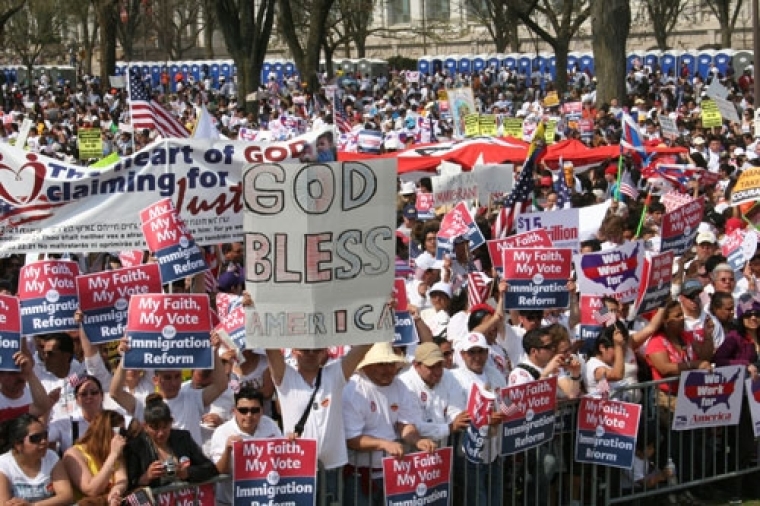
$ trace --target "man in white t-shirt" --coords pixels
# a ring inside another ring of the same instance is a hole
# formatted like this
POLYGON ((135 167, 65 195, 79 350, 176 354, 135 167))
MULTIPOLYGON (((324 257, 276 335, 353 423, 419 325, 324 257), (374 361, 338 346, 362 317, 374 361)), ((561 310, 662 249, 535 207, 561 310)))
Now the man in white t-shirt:
POLYGON ((348 353, 340 359, 327 363, 327 349, 294 349, 291 356, 296 360, 294 365, 287 363, 281 350, 277 349, 266 350, 271 375, 276 389, 283 421, 283 428, 286 435, 295 434, 297 424, 308 409, 308 416, 299 437, 316 439, 319 465, 325 471, 324 490, 328 503, 341 502, 338 471, 348 461, 342 412, 342 392, 348 380, 369 349, 371 345, 358 345, 352 347, 348 353), (312 402, 310 402, 316 386, 318 374, 320 375, 318 388, 312 402))
MULTIPOLYGON (((233 475, 233 442, 254 439, 282 438, 282 434, 275 421, 263 414, 264 408, 264 397, 260 391, 250 386, 244 386, 234 395, 234 415, 232 419, 219 426, 215 431, 211 440, 210 449, 210 458, 215 463, 220 474, 233 475)), ((231 480, 225 480, 216 485, 216 503, 220 506, 228 506, 233 503, 231 480)))
POLYGON ((349 451, 349 463, 345 469, 344 494, 345 502, 353 504, 379 504, 383 497, 382 474, 382 458, 388 456, 400 457, 406 453, 405 444, 419 451, 433 452, 437 445, 431 440, 421 436, 418 429, 422 422, 422 414, 411 393, 397 377, 399 369, 405 362, 404 358, 394 353, 390 343, 376 343, 367 353, 364 359, 358 366, 359 372, 351 378, 343 392, 343 412, 346 440, 349 451))

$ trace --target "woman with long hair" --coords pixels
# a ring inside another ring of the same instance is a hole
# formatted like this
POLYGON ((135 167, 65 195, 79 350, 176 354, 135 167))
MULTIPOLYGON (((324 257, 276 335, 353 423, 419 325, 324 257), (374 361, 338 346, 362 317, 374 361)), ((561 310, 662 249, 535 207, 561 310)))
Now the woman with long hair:
POLYGON ((188 431, 172 428, 173 418, 169 407, 159 393, 149 394, 145 401, 143 431, 128 444, 125 454, 130 488, 149 486, 154 487, 167 484, 177 479, 185 481, 198 482, 210 479, 218 474, 215 464, 205 456, 188 431))
POLYGON ((8 423, 7 427, 10 450, 0 455, 0 504, 7 506, 24 506, 35 503, 44 506, 67 506, 73 503, 72 489, 65 470, 56 453, 48 448, 48 435, 47 430, 41 421, 32 415, 24 414, 8 423))
POLYGON ((75 383, 74 392, 78 414, 68 417, 59 418, 51 422, 49 428, 50 443, 57 444, 58 449, 61 454, 73 446, 76 441, 86 432, 90 425, 103 410, 104 392, 100 381, 96 376, 86 375, 78 378, 75 383))
POLYGON ((82 438, 64 454, 63 463, 74 488, 75 497, 78 501, 83 497, 105 497, 109 506, 118 506, 127 488, 127 475, 122 455, 126 442, 125 418, 116 411, 104 410, 99 413, 92 422, 82 438))
POLYGON ((717 366, 736 365, 744 365, 753 377, 757 375, 757 369, 755 365, 758 361, 758 352, 756 346, 758 316, 760 315, 760 301, 755 301, 750 294, 744 294, 744 303, 740 302, 736 309, 738 320, 734 320, 735 304, 732 294, 725 292, 715 292, 712 296, 710 304, 710 311, 716 318, 723 328, 725 338, 716 349, 712 360, 717 366))

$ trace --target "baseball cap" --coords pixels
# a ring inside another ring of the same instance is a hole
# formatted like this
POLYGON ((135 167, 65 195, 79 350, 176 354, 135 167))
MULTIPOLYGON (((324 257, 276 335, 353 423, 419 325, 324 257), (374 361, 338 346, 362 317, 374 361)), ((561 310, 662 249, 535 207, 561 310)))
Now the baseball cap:
POLYGON ((219 289, 225 291, 230 290, 233 286, 242 285, 244 284, 243 279, 237 272, 226 271, 220 276, 218 280, 218 285, 219 289))
POLYGON ((545 176, 540 178, 540 185, 542 186, 551 187, 552 185, 552 178, 548 176, 545 176))
POLYGON ((414 357, 414 361, 427 366, 433 366, 443 361, 444 360, 444 356, 440 348, 437 344, 431 342, 427 342, 418 346, 415 351, 414 357))
POLYGON ((422 271, 426 271, 432 269, 441 269, 443 265, 443 260, 436 260, 433 256, 429 254, 424 253, 415 258, 415 266, 422 271))
POLYGON ((468 333, 462 341, 461 348, 462 351, 467 351, 473 348, 477 348, 488 349, 490 348, 483 334, 478 332, 472 332, 468 333))
POLYGON ((463 235, 459 235, 454 238, 452 242, 454 246, 455 245, 467 243, 469 243, 468 239, 463 235))
POLYGON ((445 294, 448 298, 452 298, 452 291, 451 284, 445 282, 439 281, 432 286, 430 290, 431 295, 436 292, 445 294))
POLYGON ((618 169, 616 165, 612 164, 609 164, 605 170, 605 174, 608 175, 617 175, 618 171, 618 169))
POLYGON ((744 149, 740 147, 736 147, 733 151, 733 155, 734 157, 745 156, 746 154, 745 150, 744 149))
POLYGON ((717 241, 714 233, 710 231, 703 231, 698 234, 696 238, 696 244, 701 244, 707 242, 707 243, 716 244, 717 241))
POLYGON ((693 139, 693 144, 696 145, 701 145, 705 144, 705 140, 703 137, 699 136, 693 139))
POLYGON ((399 192, 399 194, 403 195, 407 195, 416 193, 416 186, 414 182, 408 181, 410 182, 404 182, 401 184, 401 188, 399 192))
POLYGON ((726 220, 725 227, 725 233, 730 234, 736 230, 745 228, 745 222, 739 218, 735 217, 732 217, 726 220))
POLYGON ((703 291, 703 285, 699 280, 695 279, 687 279, 683 284, 681 290, 681 295, 688 297, 692 296, 703 291))
POLYGON ((402 213, 404 218, 411 219, 417 219, 418 217, 417 211, 414 205, 409 204, 405 206, 404 207, 402 213))

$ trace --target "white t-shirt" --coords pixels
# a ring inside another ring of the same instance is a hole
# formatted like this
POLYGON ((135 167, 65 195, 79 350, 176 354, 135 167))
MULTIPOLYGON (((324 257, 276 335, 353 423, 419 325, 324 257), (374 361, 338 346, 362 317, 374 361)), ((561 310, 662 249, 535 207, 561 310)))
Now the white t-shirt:
POLYGON ((418 428, 421 435, 436 440, 440 446, 445 446, 446 440, 450 434, 449 425, 467 406, 455 405, 459 398, 457 392, 459 385, 449 370, 444 369, 442 378, 438 384, 431 389, 422 379, 413 365, 397 376, 406 386, 415 398, 422 414, 422 421, 418 428))
POLYGON ((29 413, 30 407, 33 401, 28 384, 24 388, 22 395, 17 399, 12 399, 0 393, 0 422, 11 420, 17 418, 23 414, 29 413))
POLYGON ((61 418, 54 420, 50 423, 48 428, 49 432, 49 443, 57 443, 61 454, 73 446, 75 439, 81 438, 85 433, 89 427, 89 422, 79 414, 71 417, 61 418), (77 434, 74 438, 74 426, 75 421, 77 426, 77 434))
MULTIPOLYGON (((344 422, 342 415, 343 407, 343 398, 342 393, 347 381, 344 375, 341 360, 336 360, 323 367, 320 387, 312 404, 312 409, 306 421, 302 437, 316 439, 319 460, 326 470, 344 466, 348 459, 345 441, 344 422)), ((302 416, 313 391, 313 385, 308 385, 295 367, 287 364, 281 384, 276 386, 282 414, 284 434, 293 433, 296 424, 302 416)))
MULTIPOLYGON (((272 419, 263 414, 253 435, 241 431, 234 418, 217 427, 211 439, 209 454, 211 460, 215 463, 219 462, 225 451, 227 440, 230 436, 237 435, 242 436, 244 440, 253 439, 258 439, 281 438, 282 434, 277 425, 272 419)), ((216 498, 217 504, 225 505, 232 504, 232 485, 229 479, 216 484, 216 498)))
POLYGON ((55 452, 48 450, 43 458, 40 469, 37 475, 33 477, 28 477, 21 469, 10 451, 0 455, 0 473, 6 476, 12 487, 12 496, 23 499, 31 503, 37 502, 52 497, 54 494, 52 486, 51 475, 53 469, 59 459, 55 452))
MULTIPOLYGON (((164 399, 170 410, 174 421, 172 427, 176 429, 183 429, 189 431, 196 443, 202 447, 201 422, 202 417, 205 413, 205 407, 203 403, 203 390, 199 389, 187 389, 180 391, 176 397, 172 399, 164 399)), ((134 418, 140 422, 144 422, 145 402, 145 398, 139 397, 135 397, 135 407, 134 418)))
MULTIPOLYGON (((378 386, 361 373, 357 373, 350 379, 343 392, 343 416, 345 427, 345 440, 364 435, 391 441, 397 440, 399 436, 396 431, 396 423, 411 424, 418 428, 422 422, 422 414, 412 394, 397 376, 389 386, 378 386)), ((356 467, 370 467, 374 470, 381 470, 384 453, 377 450, 371 453, 349 450, 349 462, 356 467)), ((381 473, 374 472, 372 477, 380 477, 381 473)))

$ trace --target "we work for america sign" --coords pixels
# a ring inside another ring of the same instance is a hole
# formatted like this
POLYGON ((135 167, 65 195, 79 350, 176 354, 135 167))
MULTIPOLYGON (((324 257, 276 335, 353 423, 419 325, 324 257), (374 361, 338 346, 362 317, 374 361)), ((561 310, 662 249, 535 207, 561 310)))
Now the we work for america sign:
POLYGON ((247 315, 246 327, 248 347, 280 348, 285 347, 312 348, 393 340, 394 334, 394 316, 388 305, 395 273, 395 168, 390 160, 367 163, 299 164, 258 164, 245 167, 243 193, 245 209, 246 286, 256 304, 255 310, 247 315))

